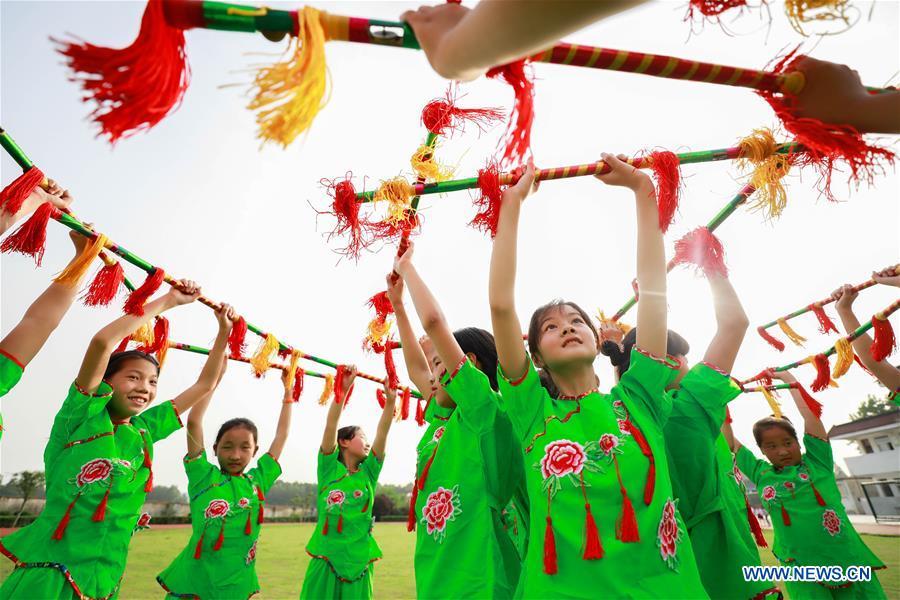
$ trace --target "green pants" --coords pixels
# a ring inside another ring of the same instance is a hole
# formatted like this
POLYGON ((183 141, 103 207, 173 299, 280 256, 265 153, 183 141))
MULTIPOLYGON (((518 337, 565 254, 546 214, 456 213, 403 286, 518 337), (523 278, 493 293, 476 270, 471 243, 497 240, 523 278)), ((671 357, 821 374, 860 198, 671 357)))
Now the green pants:
POLYGON ((373 598, 373 563, 368 565, 362 577, 352 582, 343 581, 336 575, 326 560, 319 558, 312 558, 307 569, 300 594, 300 600, 368 600, 373 598))
POLYGON ((886 595, 873 570, 871 582, 857 582, 847 587, 831 588, 812 582, 785 582, 784 584, 792 600, 886 600, 886 595))
POLYGON ((0 600, 20 599, 25 600, 78 600, 79 596, 61 572, 53 568, 20 568, 15 569, 5 581, 0 589, 0 600))

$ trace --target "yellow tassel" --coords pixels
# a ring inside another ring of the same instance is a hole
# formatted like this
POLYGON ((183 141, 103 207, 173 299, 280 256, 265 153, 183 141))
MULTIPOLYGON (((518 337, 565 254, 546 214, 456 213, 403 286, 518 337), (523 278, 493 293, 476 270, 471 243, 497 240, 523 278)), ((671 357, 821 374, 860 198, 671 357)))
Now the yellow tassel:
POLYGON ((298 350, 294 349, 291 354, 291 359, 289 364, 287 380, 284 387, 286 392, 291 392, 293 388, 296 374, 302 353, 298 350))
POLYGON ((802 24, 817 21, 843 21, 848 28, 852 24, 847 11, 849 7, 849 0, 785 0, 785 10, 789 21, 794 29, 802 35, 808 35, 802 28, 802 24))
POLYGON ((450 178, 452 174, 452 170, 438 163, 434 159, 434 148, 423 143, 411 157, 410 162, 413 169, 420 178, 432 181, 443 181, 450 178))
POLYGON ((269 333, 261 342, 255 353, 249 361, 257 377, 261 377, 266 373, 270 366, 270 359, 279 348, 280 344, 273 334, 269 333))
POLYGON ((764 397, 768 403, 772 411, 773 416, 779 419, 783 418, 783 414, 780 405, 777 400, 773 392, 766 387, 763 386, 759 388, 764 397))
POLYGON ((784 318, 777 319, 777 323, 782 331, 791 341, 797 345, 802 346, 807 339, 801 336, 790 327, 784 318))
POLYGON ((334 375, 328 373, 325 377, 325 385, 321 394, 318 401, 318 405, 326 405, 331 397, 333 391, 334 381, 334 375))
POLYGON ((253 85, 257 91, 248 108, 257 112, 256 118, 259 129, 258 136, 265 141, 274 141, 286 147, 300 134, 307 130, 320 110, 324 107, 328 100, 326 96, 329 86, 325 55, 326 35, 321 23, 319 11, 306 5, 297 14, 299 36, 290 40, 286 59, 273 65, 261 68, 257 73, 253 85))
POLYGON ((845 338, 839 338, 835 344, 835 349, 837 357, 832 372, 832 379, 838 379, 847 373, 854 360, 854 352, 850 341, 845 338))
POLYGON ((627 334, 632 328, 632 326, 626 323, 619 321, 614 321, 610 318, 606 317, 604 310, 598 310, 598 319, 602 327, 603 326, 613 326, 617 328, 621 331, 623 335, 627 334))
POLYGON ((130 339, 137 344, 144 346, 151 346, 155 341, 155 337, 153 327, 150 322, 145 322, 136 330, 131 334, 130 339))
POLYGON ((398 177, 393 179, 383 182, 374 195, 373 200, 376 204, 382 201, 387 201, 388 205, 387 216, 385 220, 390 223, 400 223, 406 220, 407 211, 411 205, 411 199, 414 194, 414 188, 403 177, 398 177))
POLYGON ((755 200, 751 206, 751 210, 762 210, 767 218, 776 218, 782 214, 787 202, 787 196, 782 181, 792 167, 792 160, 789 155, 775 154, 777 144, 770 129, 755 129, 753 133, 740 141, 741 157, 738 162, 740 169, 753 169, 748 182, 756 188, 755 200))
POLYGON ((164 347, 160 348, 156 355, 159 365, 159 369, 162 370, 167 356, 168 348, 170 347, 170 343, 167 343, 164 347))
POLYGON ((370 345, 377 343, 381 344, 390 331, 392 323, 391 320, 387 319, 383 320, 379 318, 374 318, 368 325, 367 339, 370 345))
POLYGON ((108 238, 102 234, 98 234, 91 244, 85 246, 82 252, 61 272, 54 278, 54 282, 70 287, 76 287, 90 268, 92 263, 98 256, 105 246, 108 238))
POLYGON ((838 382, 837 382, 833 379, 832 378, 829 382, 829 387, 836 388, 840 387, 839 386, 838 382))

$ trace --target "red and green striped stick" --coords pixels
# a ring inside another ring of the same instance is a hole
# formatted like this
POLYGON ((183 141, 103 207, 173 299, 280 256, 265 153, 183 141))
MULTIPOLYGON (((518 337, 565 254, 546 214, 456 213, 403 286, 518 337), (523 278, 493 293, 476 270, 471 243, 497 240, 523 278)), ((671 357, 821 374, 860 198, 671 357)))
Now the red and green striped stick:
MULTIPOLYGON (((535 180, 540 181, 597 175, 609 172, 609 168, 603 160, 596 162, 572 166, 535 170, 535 180)), ((743 157, 741 147, 732 147, 675 154, 681 165, 737 159, 743 157)), ((478 176, 464 179, 425 183, 410 184, 416 195, 436 194, 478 188, 478 176)), ((786 142, 778 145, 775 152, 779 154, 791 154, 805 151, 804 147, 796 142, 786 142)), ((517 171, 500 174, 500 184, 507 185, 515 183, 520 175, 517 171)), ((636 168, 649 168, 650 164, 646 157, 639 157, 625 161, 636 168)), ((376 191, 357 192, 356 197, 359 202, 372 202, 376 191)))
POLYGON ((742 393, 760 392, 764 389, 770 391, 772 391, 797 388, 797 386, 793 384, 783 383, 781 384, 777 384, 751 387, 747 388, 742 388, 742 393))

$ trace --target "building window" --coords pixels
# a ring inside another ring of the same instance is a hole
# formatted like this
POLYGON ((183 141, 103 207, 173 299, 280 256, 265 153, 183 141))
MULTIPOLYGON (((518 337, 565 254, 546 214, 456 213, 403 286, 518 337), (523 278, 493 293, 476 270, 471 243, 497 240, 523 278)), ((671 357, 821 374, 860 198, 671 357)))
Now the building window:
POLYGON ((858 441, 860 448, 864 454, 868 454, 873 453, 872 447, 868 439, 862 439, 858 441))
POLYGON ((894 449, 894 447, 888 436, 880 436, 873 438, 876 446, 880 452, 890 451, 894 449))
POLYGON ((881 483, 881 488, 884 495, 884 496, 888 497, 892 497, 895 495, 890 484, 884 483, 882 485, 881 483))

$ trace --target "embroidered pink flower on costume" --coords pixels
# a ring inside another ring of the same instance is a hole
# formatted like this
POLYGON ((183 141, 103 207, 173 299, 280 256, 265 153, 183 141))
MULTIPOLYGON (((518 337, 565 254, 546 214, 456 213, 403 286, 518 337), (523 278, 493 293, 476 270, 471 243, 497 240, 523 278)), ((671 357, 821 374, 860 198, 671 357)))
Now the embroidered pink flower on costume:
POLYGON ((250 506, 250 499, 245 497, 242 497, 238 502, 238 506, 241 508, 249 508, 250 506))
POLYGON ((793 482, 787 481, 783 483, 783 486, 788 490, 793 492, 795 488, 795 484, 793 482))
POLYGON ((462 512, 459 506, 458 486, 454 486, 451 490, 441 487, 429 495, 422 509, 422 522, 426 524, 428 534, 433 535, 436 541, 440 543, 444 540, 446 526, 449 521, 454 521, 456 516, 462 512))
POLYGON ((544 478, 559 477, 571 474, 577 475, 581 473, 587 456, 582 445, 573 441, 562 439, 548 444, 545 448, 545 453, 540 462, 540 467, 544 478))
POLYGON ((617 423, 619 430, 622 435, 630 435, 630 428, 626 419, 617 419, 617 423))
POLYGON ((763 490, 762 496, 764 500, 769 501, 773 500, 776 496, 776 489, 772 486, 765 486, 763 490))
POLYGON ((841 532, 841 521, 836 512, 832 509, 826 509, 823 513, 823 526, 830 535, 835 536, 841 532))
POLYGON ((327 507, 331 507, 335 505, 342 505, 345 500, 345 493, 340 490, 332 490, 329 494, 326 500, 327 507))
POLYGON ((76 484, 80 487, 99 481, 108 479, 112 471, 112 464, 110 460, 102 458, 97 458, 83 465, 76 479, 76 484))
POLYGON ((602 452, 608 456, 619 446, 619 438, 615 435, 606 433, 602 435, 599 440, 599 446, 602 452))
POLYGON ((666 563, 669 568, 676 570, 678 565, 677 551, 682 535, 676 516, 676 504, 670 497, 664 505, 662 516, 658 528, 658 537, 657 542, 662 560, 666 563))
POLYGON ((355 490, 353 494, 353 497, 357 499, 362 497, 363 493, 362 490, 355 490))
POLYGON ((442 437, 444 433, 445 427, 444 428, 443 426, 436 429, 433 435, 432 442, 435 443, 439 442, 442 437))
POLYGON ((809 479, 809 475, 805 473, 799 473, 798 476, 800 479, 804 481, 808 481, 809 479))
POLYGON ((742 473, 735 462, 734 464, 733 462, 733 475, 736 481, 739 483, 743 482, 743 475, 742 473))
POLYGON ((245 559, 245 564, 248 565, 255 560, 256 556, 257 545, 257 541, 255 541, 249 549, 247 555, 245 559))
POLYGON ((151 514, 144 512, 140 517, 137 523, 137 526, 142 529, 150 528, 151 514))
POLYGON ((623 402, 621 400, 617 400, 613 402, 613 406, 616 407, 621 407, 623 406, 623 402))
POLYGON ((224 518, 230 511, 230 505, 228 501, 219 499, 211 500, 204 513, 207 519, 224 518))

